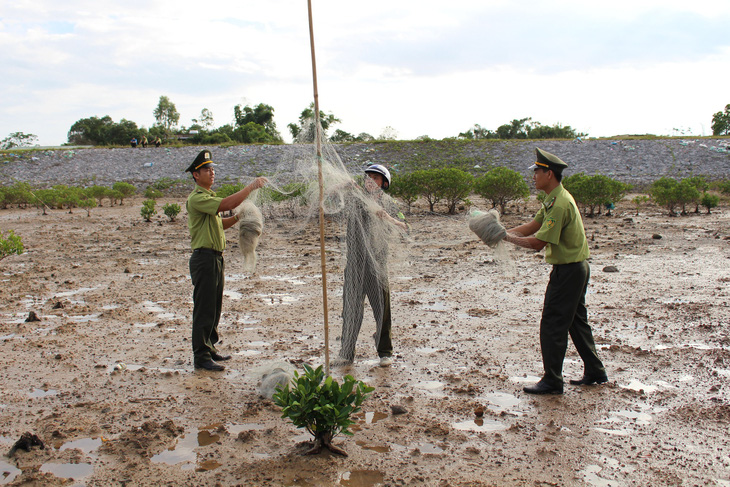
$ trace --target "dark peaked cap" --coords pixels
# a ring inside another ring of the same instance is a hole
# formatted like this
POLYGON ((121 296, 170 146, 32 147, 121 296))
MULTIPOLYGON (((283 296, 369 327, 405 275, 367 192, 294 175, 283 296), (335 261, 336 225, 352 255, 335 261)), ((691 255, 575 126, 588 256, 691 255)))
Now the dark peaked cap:
POLYGON ((569 166, 558 157, 548 152, 538 148, 536 148, 536 161, 534 165, 529 168, 532 169, 540 168, 553 170, 555 172, 560 173, 569 166))
POLYGON ((209 150, 202 150, 188 168, 187 167, 186 172, 193 172, 207 165, 217 166, 218 165, 212 162, 212 156, 209 150))

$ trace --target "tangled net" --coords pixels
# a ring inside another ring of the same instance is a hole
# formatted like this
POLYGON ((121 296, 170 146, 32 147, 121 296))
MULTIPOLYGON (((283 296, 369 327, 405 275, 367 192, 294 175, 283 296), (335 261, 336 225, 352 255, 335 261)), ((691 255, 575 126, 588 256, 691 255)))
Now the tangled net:
POLYGON ((499 212, 495 209, 484 212, 477 210, 472 210, 468 216, 468 223, 470 230, 476 234, 485 244, 492 248, 496 247, 507 235, 505 227, 501 224, 499 212))

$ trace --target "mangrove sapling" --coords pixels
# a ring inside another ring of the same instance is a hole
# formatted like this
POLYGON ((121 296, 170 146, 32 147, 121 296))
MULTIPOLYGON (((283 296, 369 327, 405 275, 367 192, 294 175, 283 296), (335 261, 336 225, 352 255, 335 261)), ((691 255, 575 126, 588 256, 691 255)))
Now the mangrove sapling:
POLYGON ((355 421, 351 419, 351 415, 360 411, 362 403, 374 389, 361 381, 357 381, 350 375, 344 376, 342 386, 329 375, 326 379, 321 365, 315 369, 305 364, 305 373, 300 376, 296 371, 291 383, 277 387, 273 399, 274 403, 282 408, 282 418, 288 418, 297 428, 304 428, 314 436, 314 446, 304 454, 319 454, 323 447, 338 455, 347 456, 346 452, 332 444, 333 438, 338 434, 353 435, 349 428, 355 421))

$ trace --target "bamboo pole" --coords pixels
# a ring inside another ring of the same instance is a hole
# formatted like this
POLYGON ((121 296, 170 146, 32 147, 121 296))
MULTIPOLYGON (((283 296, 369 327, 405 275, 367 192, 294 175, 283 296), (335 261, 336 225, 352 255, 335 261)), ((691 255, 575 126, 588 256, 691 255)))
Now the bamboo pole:
POLYGON ((329 344, 328 311, 327 286, 326 264, 324 218, 324 208, 323 204, 324 192, 324 187, 322 169, 322 144, 321 135, 320 114, 318 98, 317 77, 312 14, 312 1, 308 0, 308 11, 312 65, 314 104, 315 138, 317 154, 319 191, 319 223, 322 284, 324 324, 325 371, 325 375, 329 377, 329 344))

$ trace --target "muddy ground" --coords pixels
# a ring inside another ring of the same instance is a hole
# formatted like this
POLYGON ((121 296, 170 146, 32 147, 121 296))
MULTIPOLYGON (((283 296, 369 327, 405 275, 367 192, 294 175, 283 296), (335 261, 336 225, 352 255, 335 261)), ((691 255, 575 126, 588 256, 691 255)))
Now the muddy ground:
MULTIPOLYGON (((0 210, 0 228, 21 234, 27 252, 1 260, 0 313, 0 447, 5 455, 24 431, 36 434, 47 446, 0 457, 0 485, 338 485, 361 486, 386 485, 730 485, 730 296, 730 208, 723 206, 708 214, 669 218, 661 209, 645 207, 638 216, 628 202, 619 206, 612 217, 585 218, 592 253, 589 316, 611 382, 601 387, 566 387, 564 396, 534 397, 521 391, 542 374, 537 327, 549 269, 540 254, 511 247, 505 261, 471 235, 462 216, 431 215, 421 207, 414 208, 408 251, 391 264, 395 364, 380 368, 371 337, 375 322, 366 314, 354 367, 332 370, 336 377, 348 372, 376 388, 359 417, 354 436, 335 438, 350 456, 301 456, 309 436, 281 419, 278 407, 259 396, 257 369, 277 361, 317 365, 324 361, 323 317, 317 227, 283 216, 268 219, 259 249, 259 265, 255 276, 244 275, 233 230, 229 230, 221 350, 234 356, 223 373, 193 370, 190 346, 191 286, 188 268, 189 242, 185 212, 173 223, 160 214, 147 224, 140 216, 141 199, 119 206, 43 214, 31 209, 0 210), (41 321, 25 322, 32 311, 41 321)), ((332 358, 338 350, 342 277, 340 251, 331 227, 328 232, 330 347, 332 358)), ((582 364, 571 344, 564 368, 565 379, 581 377, 582 364)), ((529 219, 536 208, 534 199, 525 210, 504 216, 508 225, 529 219)))

